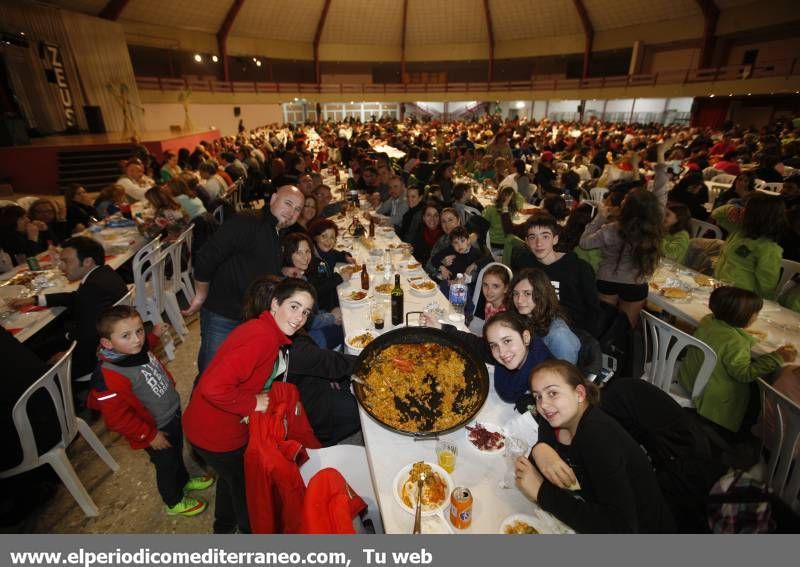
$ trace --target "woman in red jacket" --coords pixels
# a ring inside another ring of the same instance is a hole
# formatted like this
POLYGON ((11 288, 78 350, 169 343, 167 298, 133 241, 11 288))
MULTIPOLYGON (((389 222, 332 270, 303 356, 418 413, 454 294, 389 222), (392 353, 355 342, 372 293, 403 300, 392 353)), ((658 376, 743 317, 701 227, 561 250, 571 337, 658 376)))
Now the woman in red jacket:
POLYGON ((267 392, 275 378, 285 373, 288 366, 285 348, 291 343, 289 337, 304 326, 315 302, 315 289, 303 280, 289 278, 276 285, 270 276, 253 281, 245 297, 245 321, 228 336, 199 380, 183 418, 184 431, 191 444, 218 475, 216 494, 214 533, 250 532, 245 493, 244 466, 243 456, 248 442, 248 428, 246 419, 252 411, 265 411, 268 403, 267 392), (269 306, 265 310, 253 306, 269 306))

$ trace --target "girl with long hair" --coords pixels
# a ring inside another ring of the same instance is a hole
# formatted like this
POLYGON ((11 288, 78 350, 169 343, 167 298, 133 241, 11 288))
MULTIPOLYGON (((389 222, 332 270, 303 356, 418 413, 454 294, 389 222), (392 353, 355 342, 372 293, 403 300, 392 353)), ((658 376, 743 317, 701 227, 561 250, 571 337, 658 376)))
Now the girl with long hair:
POLYGON ((663 222, 668 187, 664 154, 674 141, 659 143, 653 193, 640 188, 631 190, 623 200, 618 219, 609 223, 602 207, 594 220, 588 225, 578 244, 585 249, 600 248, 601 256, 597 274, 597 288, 602 301, 619 307, 628 317, 631 327, 636 327, 648 294, 648 281, 657 267, 662 254, 661 247, 664 231, 663 222))
POLYGON ((521 493, 580 533, 668 533, 676 531, 674 521, 661 492, 656 475, 645 452, 620 424, 598 407, 600 393, 596 386, 586 380, 578 368, 563 360, 550 360, 537 365, 530 374, 530 387, 535 403, 539 426, 538 441, 532 452, 532 461, 522 456, 516 462, 516 481, 521 493), (548 480, 554 475, 544 476, 542 472, 553 468, 553 461, 559 470, 558 478, 564 477, 572 482, 548 480))

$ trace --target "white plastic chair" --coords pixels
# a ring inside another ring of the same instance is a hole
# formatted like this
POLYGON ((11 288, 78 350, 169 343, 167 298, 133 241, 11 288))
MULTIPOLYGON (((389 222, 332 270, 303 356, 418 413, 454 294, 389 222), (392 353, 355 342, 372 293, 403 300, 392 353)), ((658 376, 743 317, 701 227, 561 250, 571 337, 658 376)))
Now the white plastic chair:
POLYGON ((714 236, 713 237, 717 239, 723 239, 723 234, 720 228, 717 226, 707 222, 692 218, 690 221, 690 238, 702 238, 709 231, 713 232, 714 236))
POLYGON ((716 184, 723 185, 727 187, 731 187, 736 177, 736 176, 729 174, 722 173, 716 175, 711 178, 711 182, 716 184))
POLYGON ((663 390, 683 407, 694 408, 694 400, 701 398, 717 360, 716 353, 705 343, 676 328, 646 311, 642 311, 641 316, 644 329, 645 353, 649 355, 649 361, 645 365, 645 372, 642 378, 663 390), (696 347, 704 353, 703 363, 696 377, 691 395, 676 381, 676 374, 678 358, 687 347, 696 347))
POLYGON ((316 473, 325 468, 333 468, 338 470, 350 486, 367 504, 366 517, 372 521, 376 534, 384 534, 384 529, 371 476, 365 448, 360 446, 352 445, 337 445, 325 448, 308 450, 309 460, 300 467, 301 475, 306 485, 316 473))
MULTIPOLYGON (((482 292, 482 281, 485 273, 491 266, 500 266, 508 272, 510 281, 514 277, 511 268, 500 262, 491 262, 481 269, 474 281, 475 281, 475 288, 473 293, 472 302, 473 309, 476 309, 478 304, 479 299, 482 292)), ((474 317, 472 322, 470 323, 469 328, 473 333, 480 335, 482 331, 482 319, 477 320, 480 322, 475 324, 476 320, 474 317)))
POLYGON ((183 318, 177 296, 178 292, 181 291, 181 251, 183 247, 183 243, 180 238, 163 250, 162 256, 156 261, 165 265, 159 269, 163 275, 163 284, 162 288, 163 298, 163 306, 172 326, 181 336, 185 337, 188 333, 188 329, 183 318), (171 267, 171 276, 166 276, 166 266, 168 263, 171 267))
POLYGON ((494 247, 491 241, 490 230, 487 230, 486 235, 486 247, 489 252, 494 260, 500 261, 502 257, 502 248, 494 247))
MULTIPOLYGON (((165 255, 159 248, 153 250, 148 254, 138 259, 134 257, 133 270, 135 293, 135 306, 143 321, 159 324, 164 322, 161 314, 164 310, 164 288, 166 283, 164 274, 165 260, 165 255)), ((169 360, 174 360, 174 344, 170 338, 163 347, 169 360)))
POLYGON ((757 190, 766 193, 774 195, 778 195, 782 189, 784 183, 780 182, 775 182, 769 183, 759 180, 757 180, 755 185, 757 190))
POLYGON ((607 187, 594 187, 590 191, 591 200, 598 202, 602 202, 605 197, 609 191, 607 187))
POLYGON ((794 261, 787 259, 781 259, 781 269, 779 281, 776 287, 776 294, 780 293, 788 282, 793 279, 796 274, 800 273, 800 262, 794 261))
POLYGON ((224 205, 219 205, 213 210, 212 214, 218 225, 222 224, 224 220, 224 205))
POLYGON ((15 204, 21 207, 27 211, 30 209, 31 205, 39 199, 38 197, 29 196, 19 198, 15 204))
POLYGON ((774 421, 772 427, 775 433, 769 441, 774 441, 774 445, 770 447, 770 458, 767 464, 767 482, 777 496, 795 513, 800 513, 800 460, 797 456, 800 439, 800 406, 759 377, 757 381, 761 393, 762 409, 762 419, 767 415, 771 414, 774 421))
POLYGON ((126 294, 121 297, 113 306, 118 306, 123 305, 133 307, 134 305, 134 300, 135 286, 131 285, 128 290, 126 294))
POLYGON ((173 265, 180 267, 180 276, 177 282, 176 292, 183 292, 184 296, 188 302, 191 302, 195 294, 193 283, 192 242, 194 225, 190 225, 188 229, 181 234, 176 241, 182 246, 176 248, 172 253, 173 257, 172 259, 173 265), (182 258, 188 259, 184 268, 182 258))
POLYGON ((99 510, 74 470, 66 453, 66 449, 79 433, 90 446, 112 471, 116 472, 120 467, 86 422, 75 415, 71 378, 71 360, 76 343, 74 342, 57 363, 23 393, 13 407, 12 418, 19 437, 23 455, 21 463, 15 467, 0 472, 0 478, 9 478, 47 464, 52 467, 87 516, 98 516, 99 510), (42 389, 47 391, 55 407, 62 439, 52 448, 40 455, 38 451, 31 422, 28 413, 28 402, 35 393, 42 389))

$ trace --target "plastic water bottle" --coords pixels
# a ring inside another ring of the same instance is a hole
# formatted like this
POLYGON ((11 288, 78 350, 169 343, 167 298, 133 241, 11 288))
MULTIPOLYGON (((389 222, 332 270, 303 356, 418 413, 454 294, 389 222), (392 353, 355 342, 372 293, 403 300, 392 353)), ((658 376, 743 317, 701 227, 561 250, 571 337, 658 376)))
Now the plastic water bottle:
POLYGON ((464 282, 464 275, 459 272, 455 281, 450 285, 449 294, 449 300, 452 307, 453 313, 463 315, 466 302, 467 290, 467 286, 464 282))

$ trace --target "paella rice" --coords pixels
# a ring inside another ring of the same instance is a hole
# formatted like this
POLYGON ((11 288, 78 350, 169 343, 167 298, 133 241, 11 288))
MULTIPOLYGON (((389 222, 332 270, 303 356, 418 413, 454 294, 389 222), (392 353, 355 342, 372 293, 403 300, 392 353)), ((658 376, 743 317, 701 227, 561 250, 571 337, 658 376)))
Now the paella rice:
POLYGON ((411 433, 420 433, 445 430, 458 424, 466 416, 471 415, 482 400, 477 382, 465 379, 465 363, 461 354, 446 346, 434 343, 392 345, 378 353, 365 366, 365 376, 360 377, 366 382, 368 395, 364 396, 364 405, 387 425, 411 433))

